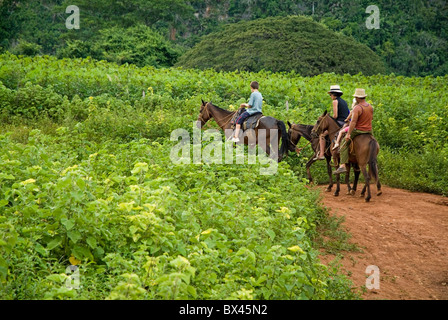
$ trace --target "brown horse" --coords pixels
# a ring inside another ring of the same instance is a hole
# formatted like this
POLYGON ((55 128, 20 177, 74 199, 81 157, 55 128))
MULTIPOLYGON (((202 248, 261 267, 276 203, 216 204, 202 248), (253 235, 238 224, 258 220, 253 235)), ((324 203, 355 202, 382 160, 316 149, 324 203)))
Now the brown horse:
MULTIPOLYGON (((377 157, 380 148, 378 143, 372 135, 368 134, 363 134, 354 138, 350 146, 349 163, 347 167, 346 180, 349 194, 354 195, 356 191, 360 170, 363 174, 365 181, 365 185, 361 193, 361 197, 365 197, 365 201, 369 202, 371 198, 370 185, 370 178, 375 179, 377 186, 377 195, 382 195, 381 184, 379 180, 377 162, 377 157), (356 165, 361 169, 355 170, 355 178, 353 188, 351 188, 349 180, 349 172, 350 164, 356 165), (367 171, 367 163, 369 166, 369 171, 367 171), (367 196, 365 196, 366 190, 367 192, 367 196)), ((328 131, 330 140, 332 142, 330 148, 334 162, 339 167, 339 149, 333 150, 335 135, 339 132, 340 128, 336 121, 325 112, 318 120, 312 131, 319 135, 323 132, 328 131)))
MULTIPOLYGON (((319 139, 319 135, 313 132, 314 125, 294 124, 288 123, 289 128, 288 133, 290 141, 289 148, 290 152, 299 151, 297 145, 300 140, 302 136, 307 140, 308 140, 315 154, 319 152, 320 148, 319 139)), ((324 155, 326 159, 327 169, 328 174, 329 178, 329 184, 325 191, 327 192, 331 192, 334 184, 333 179, 332 169, 331 162, 332 154, 330 151, 330 143, 328 140, 324 155)), ((313 181, 310 170, 311 165, 317 161, 313 156, 306 164, 307 178, 311 183, 313 181)), ((335 196, 339 196, 340 191, 339 176, 337 178, 337 188, 334 194, 335 196)), ((349 176, 347 174, 346 183, 349 176)), ((346 168, 349 170, 349 167, 346 168)))
MULTIPOLYGON (((254 129, 255 139, 255 144, 260 145, 269 157, 273 152, 273 156, 277 155, 277 160, 279 163, 288 152, 287 145, 289 140, 284 122, 281 121, 269 116, 266 116, 260 119, 258 127, 254 129), (280 138, 282 141, 281 147, 276 150, 272 150, 271 141, 277 140, 277 146, 280 146, 280 138), (265 130, 266 134, 259 135, 260 130, 265 130), (275 136, 271 137, 271 130, 274 130, 275 136), (259 144, 262 138, 266 140, 259 144)), ((230 138, 233 134, 231 122, 237 111, 231 111, 225 110, 214 105, 210 102, 204 102, 203 99, 198 118, 198 127, 202 128, 210 119, 214 119, 218 126, 226 133, 226 139, 230 138)), ((249 138, 245 133, 243 141, 245 145, 249 145, 249 138)))

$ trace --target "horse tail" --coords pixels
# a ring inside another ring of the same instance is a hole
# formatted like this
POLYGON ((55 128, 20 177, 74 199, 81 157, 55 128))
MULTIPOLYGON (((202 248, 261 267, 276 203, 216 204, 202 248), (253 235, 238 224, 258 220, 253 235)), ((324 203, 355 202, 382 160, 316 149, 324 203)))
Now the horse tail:
POLYGON ((379 177, 377 163, 377 155, 379 150, 377 140, 373 138, 372 138, 370 142, 370 146, 369 165, 369 169, 370 177, 378 181, 379 177))
POLYGON ((279 157, 282 158, 288 152, 289 138, 287 130, 285 125, 283 121, 277 120, 277 125, 279 128, 281 132, 282 143, 280 148, 279 149, 279 157))

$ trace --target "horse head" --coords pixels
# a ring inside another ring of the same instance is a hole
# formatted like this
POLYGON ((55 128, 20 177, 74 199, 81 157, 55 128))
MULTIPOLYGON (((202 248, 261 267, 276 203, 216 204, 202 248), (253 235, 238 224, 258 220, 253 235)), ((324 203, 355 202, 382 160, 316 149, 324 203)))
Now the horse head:
POLYGON ((327 130, 329 125, 327 119, 328 121, 328 112, 329 111, 325 110, 322 116, 319 117, 315 125, 312 130, 312 134, 315 135, 319 135, 326 130, 327 130))
POLYGON ((288 146, 289 151, 293 152, 296 151, 297 147, 298 142, 299 144, 300 139, 302 136, 295 123, 292 124, 288 121, 287 123, 289 127, 288 132, 289 141, 288 146))
POLYGON ((211 102, 205 102, 202 98, 201 100, 202 104, 201 105, 200 111, 197 122, 197 127, 200 128, 201 128, 209 121, 212 116, 208 108, 211 104, 212 106, 211 102))

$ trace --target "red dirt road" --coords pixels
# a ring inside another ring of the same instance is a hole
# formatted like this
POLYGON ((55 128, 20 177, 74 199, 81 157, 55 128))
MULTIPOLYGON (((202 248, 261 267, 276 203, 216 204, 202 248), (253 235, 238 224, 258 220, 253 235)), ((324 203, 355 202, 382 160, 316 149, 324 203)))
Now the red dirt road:
MULTIPOLYGON (((366 268, 371 265, 379 266, 379 289, 366 290, 361 297, 368 300, 448 300, 448 198, 430 194, 411 192, 384 186, 382 196, 376 197, 376 186, 372 188, 372 199, 370 203, 365 203, 364 199, 359 197, 360 191, 354 196, 345 195, 346 189, 342 185, 341 196, 335 197, 330 193, 324 191, 325 187, 319 187, 323 195, 323 204, 330 209, 330 214, 338 216, 345 216, 345 221, 342 225, 352 235, 351 242, 357 244, 363 252, 343 252, 343 258, 340 262, 342 266, 341 270, 350 276, 357 289, 361 290, 370 274, 366 274, 366 268)), ((325 265, 334 259, 334 255, 322 254, 321 260, 325 265)))

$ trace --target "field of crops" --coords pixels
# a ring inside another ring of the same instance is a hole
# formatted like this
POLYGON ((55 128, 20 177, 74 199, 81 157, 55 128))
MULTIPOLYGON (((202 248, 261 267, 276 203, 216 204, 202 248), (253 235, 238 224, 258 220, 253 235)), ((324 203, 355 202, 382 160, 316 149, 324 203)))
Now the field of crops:
MULTIPOLYGON (((202 71, 177 69, 139 68, 89 60, 59 60, 49 57, 18 57, 5 53, 0 60, 0 299, 354 299, 358 297, 351 289, 350 281, 319 262, 314 240, 319 225, 327 219, 326 211, 318 204, 319 195, 305 186, 304 164, 312 154, 308 148, 299 158, 294 154, 279 164, 276 175, 259 175, 260 164, 225 165, 203 164, 178 165, 171 162, 170 153, 176 142, 169 138, 175 129, 193 130, 202 99, 229 110, 248 100, 250 80, 258 80, 265 100, 264 113, 284 121, 312 124, 323 111, 331 107, 327 92, 330 85, 339 83, 349 98, 356 87, 365 87, 375 110, 374 132, 382 147, 379 158, 380 176, 387 185, 448 195, 448 94, 446 90, 447 77, 407 78, 393 76, 374 76, 326 74, 310 78, 289 74, 202 71), (73 264, 79 273, 79 288, 73 291, 73 280, 65 271, 73 264)), ((324 165, 314 164, 313 173, 319 182, 327 182, 324 165)))

